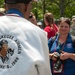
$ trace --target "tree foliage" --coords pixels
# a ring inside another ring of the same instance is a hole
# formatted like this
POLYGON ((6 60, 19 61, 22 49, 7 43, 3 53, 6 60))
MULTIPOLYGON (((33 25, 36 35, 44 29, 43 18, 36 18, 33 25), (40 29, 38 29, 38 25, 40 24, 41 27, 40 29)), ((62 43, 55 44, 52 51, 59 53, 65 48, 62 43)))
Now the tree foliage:
POLYGON ((0 3, 0 8, 4 7, 4 0, 1 0, 0 3))
MULTIPOLYGON (((75 1, 73 0, 40 0, 37 4, 38 20, 39 19, 43 18, 44 13, 48 12, 52 12, 53 13, 55 18, 66 17, 67 17, 71 18, 73 14, 74 16, 75 14, 75 1), (39 15, 39 13, 40 13, 40 14, 39 15)), ((34 5, 33 6, 34 8, 34 5)))
MULTIPOLYGON (((53 13, 54 17, 57 19, 63 16, 63 17, 67 17, 71 18, 73 14, 74 16, 75 14, 75 0, 38 0, 38 2, 37 3, 33 3, 32 6, 32 11, 35 15, 38 21, 39 20, 43 19, 43 17, 44 13, 49 12, 53 13)), ((1 0, 0 3, 0 7, 3 7, 4 5, 4 0, 1 0)))

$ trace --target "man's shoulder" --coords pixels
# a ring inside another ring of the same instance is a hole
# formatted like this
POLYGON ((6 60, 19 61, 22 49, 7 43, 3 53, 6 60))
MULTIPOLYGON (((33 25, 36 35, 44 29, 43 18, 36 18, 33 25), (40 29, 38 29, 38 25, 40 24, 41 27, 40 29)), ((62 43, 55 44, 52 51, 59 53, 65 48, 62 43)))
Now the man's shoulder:
POLYGON ((26 19, 24 18, 19 17, 7 16, 2 16, 4 17, 0 17, 0 21, 1 25, 0 26, 2 26, 7 25, 8 29, 11 25, 12 29, 14 27, 18 28, 17 27, 21 29, 21 30, 26 32, 35 33, 37 36, 37 33, 41 35, 44 34, 46 34, 43 30, 36 26, 32 23, 26 19))

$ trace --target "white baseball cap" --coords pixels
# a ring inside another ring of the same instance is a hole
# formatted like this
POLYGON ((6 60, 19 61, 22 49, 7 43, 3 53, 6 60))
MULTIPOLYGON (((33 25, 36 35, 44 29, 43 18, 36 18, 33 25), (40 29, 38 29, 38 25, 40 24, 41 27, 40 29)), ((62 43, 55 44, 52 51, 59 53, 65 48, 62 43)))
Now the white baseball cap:
POLYGON ((42 26, 42 23, 41 22, 37 22, 37 26, 38 25, 42 26))

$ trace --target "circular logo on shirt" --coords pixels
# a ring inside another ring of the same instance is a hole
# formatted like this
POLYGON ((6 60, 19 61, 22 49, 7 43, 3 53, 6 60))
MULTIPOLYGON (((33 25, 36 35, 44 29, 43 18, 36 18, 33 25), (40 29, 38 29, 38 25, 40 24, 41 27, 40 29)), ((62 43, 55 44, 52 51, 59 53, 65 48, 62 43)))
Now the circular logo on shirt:
POLYGON ((12 67, 18 62, 19 58, 19 54, 21 54, 21 45, 18 39, 11 35, 0 35, 0 68, 4 69, 7 68, 11 68, 12 67))
POLYGON ((69 42, 67 45, 67 48, 71 48, 72 46, 71 42, 70 44, 69 42))

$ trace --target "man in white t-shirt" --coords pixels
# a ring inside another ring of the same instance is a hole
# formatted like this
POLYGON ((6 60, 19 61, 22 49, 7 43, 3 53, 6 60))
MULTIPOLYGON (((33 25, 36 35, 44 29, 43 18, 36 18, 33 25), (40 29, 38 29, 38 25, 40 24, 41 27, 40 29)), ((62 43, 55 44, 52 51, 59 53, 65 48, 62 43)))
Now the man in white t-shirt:
POLYGON ((6 12, 5 16, 0 17, 0 75, 51 75, 51 72, 49 62, 49 55, 47 43, 47 39, 46 36, 47 36, 45 32, 30 22, 26 19, 25 18, 26 12, 28 12, 27 15, 30 14, 31 5, 31 1, 34 1, 32 0, 5 0, 6 12))

